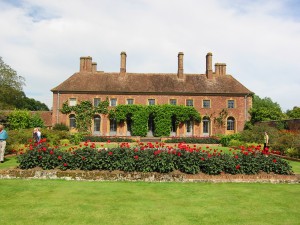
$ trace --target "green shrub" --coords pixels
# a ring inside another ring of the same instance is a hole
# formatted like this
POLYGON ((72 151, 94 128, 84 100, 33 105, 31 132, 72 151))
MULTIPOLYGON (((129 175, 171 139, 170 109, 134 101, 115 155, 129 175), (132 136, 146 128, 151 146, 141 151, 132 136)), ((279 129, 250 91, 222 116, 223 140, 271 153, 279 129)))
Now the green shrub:
POLYGON ((65 131, 69 131, 69 127, 66 125, 62 123, 58 123, 54 125, 52 129, 53 130, 65 131))

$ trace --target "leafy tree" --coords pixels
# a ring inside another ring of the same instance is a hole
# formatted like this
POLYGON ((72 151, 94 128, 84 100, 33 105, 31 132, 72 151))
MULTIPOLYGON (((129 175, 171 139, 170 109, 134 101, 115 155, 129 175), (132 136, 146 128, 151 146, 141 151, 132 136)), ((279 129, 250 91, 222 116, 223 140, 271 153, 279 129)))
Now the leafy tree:
POLYGON ((25 84, 25 78, 21 76, 18 76, 16 71, 12 69, 9 65, 5 64, 0 56, 0 108, 3 109, 26 109, 32 111, 39 111, 43 110, 45 111, 49 111, 49 108, 45 104, 35 100, 31 98, 26 97, 25 93, 23 91, 23 87, 25 84))
POLYGON ((292 110, 287 110, 286 115, 290 118, 300 118, 300 107, 295 106, 292 110))
POLYGON ((277 103, 272 101, 271 98, 267 97, 263 98, 263 99, 256 95, 254 95, 253 98, 253 103, 252 107, 249 112, 251 116, 251 123, 254 124, 255 122, 264 121, 276 120, 280 120, 284 118, 284 114, 282 112, 280 105, 277 103))

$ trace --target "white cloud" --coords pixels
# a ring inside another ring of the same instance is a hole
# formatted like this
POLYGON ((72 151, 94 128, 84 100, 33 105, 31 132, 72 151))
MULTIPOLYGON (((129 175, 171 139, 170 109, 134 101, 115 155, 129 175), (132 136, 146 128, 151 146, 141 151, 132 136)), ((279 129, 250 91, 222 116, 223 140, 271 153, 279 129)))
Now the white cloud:
POLYGON ((52 106, 52 94, 49 90, 62 82, 79 69, 79 57, 89 55, 98 63, 98 69, 106 71, 119 71, 120 51, 127 51, 127 72, 177 72, 177 52, 184 51, 184 68, 186 73, 205 73, 205 56, 207 52, 213 52, 213 62, 225 62, 227 66, 227 71, 248 88, 262 97, 270 97, 281 105, 284 110, 300 104, 298 98, 300 94, 300 57, 298 52, 300 48, 300 19, 294 12, 299 5, 294 1, 289 0, 283 1, 278 0, 232 1, 216 0, 212 1, 186 0, 130 0, 126 1, 116 0, 87 1, 81 0, 66 0, 62 1, 54 0, 26 0, 11 4, 7 1, 0 1, 1 12, 0 17, 0 49, 3 60, 18 72, 18 74, 26 78, 26 87, 24 88, 26 95, 52 106))

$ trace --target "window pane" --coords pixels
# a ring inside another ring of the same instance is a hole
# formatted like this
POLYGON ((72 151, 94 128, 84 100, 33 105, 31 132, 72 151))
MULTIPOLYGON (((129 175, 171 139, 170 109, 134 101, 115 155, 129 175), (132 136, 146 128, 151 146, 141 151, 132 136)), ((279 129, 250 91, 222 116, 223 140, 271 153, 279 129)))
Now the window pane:
POLYGON ((177 105, 177 100, 175 99, 170 99, 170 104, 173 105, 177 105))
POLYGON ((228 100, 228 108, 234 108, 234 100, 228 100))
POLYGON ((148 105, 155 105, 155 99, 148 99, 148 105))
POLYGON ((230 117, 229 117, 227 121, 227 130, 234 130, 235 122, 234 118, 230 117))
POLYGON ((133 101, 134 103, 133 99, 127 99, 127 104, 130 105, 134 104, 133 101))
POLYGON ((117 123, 115 119, 111 119, 110 122, 110 131, 113 132, 117 131, 117 123))
POLYGON ((76 98, 70 98, 69 101, 69 106, 76 106, 76 98))
POLYGON ((110 98, 110 106, 116 106, 117 104, 117 99, 116 98, 112 98, 111 100, 110 98))
POLYGON ((210 108, 210 100, 203 100, 203 108, 210 108))
POLYGON ((186 101, 186 106, 193 106, 193 100, 189 99, 187 100, 186 101))
POLYGON ((76 128, 76 120, 75 115, 71 114, 69 117, 69 123, 71 128, 76 128))
POLYGON ((101 100, 100 98, 94 98, 94 106, 96 107, 100 104, 101 100))

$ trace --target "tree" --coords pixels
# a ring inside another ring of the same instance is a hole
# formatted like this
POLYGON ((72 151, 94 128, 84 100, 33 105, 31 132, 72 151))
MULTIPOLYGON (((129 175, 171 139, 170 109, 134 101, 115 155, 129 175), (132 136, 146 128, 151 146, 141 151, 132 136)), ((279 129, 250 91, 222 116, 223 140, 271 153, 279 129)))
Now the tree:
POLYGON ((39 111, 43 110, 45 111, 49 111, 49 108, 45 104, 35 100, 31 98, 26 97, 25 93, 23 91, 23 87, 25 84, 25 80, 22 76, 18 76, 16 71, 12 69, 9 65, 5 64, 0 56, 0 109, 26 109, 32 111, 39 111))
POLYGON ((280 105, 277 103, 272 101, 270 97, 266 97, 262 99, 259 96, 255 95, 253 97, 253 103, 252 107, 249 112, 251 116, 251 123, 253 124, 260 121, 280 120, 284 119, 284 115, 282 112, 280 105))
POLYGON ((295 106, 292 110, 287 110, 286 114, 289 118, 293 119, 296 118, 300 118, 300 107, 295 106))

